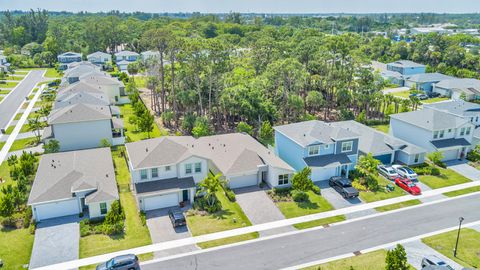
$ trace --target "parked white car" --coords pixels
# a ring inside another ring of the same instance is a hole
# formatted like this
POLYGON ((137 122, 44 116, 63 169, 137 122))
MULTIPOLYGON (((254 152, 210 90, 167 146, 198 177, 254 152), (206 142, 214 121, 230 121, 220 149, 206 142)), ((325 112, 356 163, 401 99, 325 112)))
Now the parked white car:
POLYGON ((399 175, 408 179, 412 181, 416 181, 418 177, 417 173, 412 169, 406 166, 400 165, 394 165, 392 166, 399 175))
POLYGON ((399 175, 398 173, 393 167, 384 165, 378 165, 377 169, 378 169, 379 174, 383 176, 387 179, 392 181, 399 177, 399 175))

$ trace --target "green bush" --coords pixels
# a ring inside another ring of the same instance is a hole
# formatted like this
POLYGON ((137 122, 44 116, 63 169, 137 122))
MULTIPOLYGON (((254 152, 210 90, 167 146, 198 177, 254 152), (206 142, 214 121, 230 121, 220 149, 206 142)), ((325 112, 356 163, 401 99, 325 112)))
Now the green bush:
POLYGON ((220 211, 222 208, 222 206, 219 200, 215 200, 215 204, 213 206, 209 206, 207 203, 205 198, 204 197, 200 197, 196 199, 194 203, 194 208, 198 210, 201 210, 206 211, 209 213, 214 213, 220 211))
POLYGON ((111 225, 117 224, 125 219, 125 215, 123 210, 118 200, 116 200, 110 205, 110 209, 105 217, 105 223, 111 225))
POLYGON ((282 196, 287 196, 289 195, 291 190, 293 190, 289 187, 282 188, 276 187, 274 189, 273 187, 273 192, 275 195, 282 196))
POLYGON ((319 187, 315 185, 312 187, 312 190, 315 194, 320 195, 321 195, 321 191, 320 187, 319 187))
POLYGON ((24 213, 23 220, 23 226, 24 228, 28 228, 30 225, 32 218, 32 211, 31 207, 27 207, 24 213))
POLYGON ((1 221, 0 223, 3 227, 16 228, 16 219, 13 217, 11 216, 7 216, 9 217, 4 217, 1 221))
POLYGON ((430 171, 430 174, 434 176, 439 176, 440 174, 440 169, 435 167, 432 167, 430 171))
POLYGON ((227 190, 226 189, 225 194, 229 201, 234 202, 236 201, 235 193, 231 190, 227 190))
POLYGON ((88 219, 84 219, 80 221, 80 236, 83 237, 87 236, 91 234, 91 231, 89 221, 88 219))
POLYGON ((102 233, 108 235, 113 235, 122 233, 124 230, 124 223, 125 222, 121 221, 113 224, 104 223, 102 226, 102 233))
POLYGON ((147 225, 146 220, 146 215, 144 211, 140 211, 140 218, 143 226, 146 226, 147 225))
POLYGON ((291 194, 292 198, 295 202, 304 202, 308 200, 308 196, 306 192, 298 190, 292 190, 290 194, 291 194))
POLYGON ((36 223, 35 222, 31 222, 29 228, 29 233, 33 235, 35 234, 36 227, 36 223))
POLYGON ((366 178, 366 185, 370 191, 374 191, 378 190, 379 187, 378 180, 374 177, 370 175, 369 174, 366 178))

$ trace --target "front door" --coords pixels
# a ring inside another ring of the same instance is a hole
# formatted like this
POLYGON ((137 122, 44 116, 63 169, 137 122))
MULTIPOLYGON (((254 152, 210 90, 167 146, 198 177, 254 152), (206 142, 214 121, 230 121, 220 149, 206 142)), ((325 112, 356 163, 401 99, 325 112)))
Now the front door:
POLYGON ((347 165, 342 165, 341 168, 341 176, 343 177, 347 177, 348 167, 347 165))
POLYGON ((84 197, 80 199, 81 201, 81 207, 82 211, 86 209, 85 198, 86 197, 84 197))
POLYGON ((464 159, 465 158, 466 148, 467 147, 462 147, 460 154, 459 159, 464 159))
POLYGON ((188 193, 189 195, 189 190, 183 190, 183 201, 187 201, 189 200, 188 196, 189 198, 188 193))
POLYGON ((262 182, 266 182, 267 180, 267 172, 266 171, 262 171, 261 180, 262 182))

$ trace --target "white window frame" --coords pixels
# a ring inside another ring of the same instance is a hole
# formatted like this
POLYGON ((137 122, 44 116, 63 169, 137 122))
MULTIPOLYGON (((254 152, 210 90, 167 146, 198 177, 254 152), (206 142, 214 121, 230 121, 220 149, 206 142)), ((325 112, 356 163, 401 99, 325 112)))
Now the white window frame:
POLYGON ((440 131, 439 132, 439 138, 444 138, 444 134, 445 132, 446 131, 442 130, 440 131))
POLYGON ((460 136, 464 136, 465 134, 465 127, 462 127, 460 131, 460 136))
POLYGON ((190 164, 185 164, 185 173, 186 175, 191 174, 193 173, 192 164, 188 163, 190 164))
POLYGON ((420 154, 415 154, 414 159, 414 163, 418 163, 420 159, 420 154))
POLYGON ((433 134, 433 139, 437 139, 439 134, 439 131, 434 131, 433 134))
POLYGON ((342 153, 347 152, 351 152, 353 149, 353 141, 345 141, 347 142, 342 142, 341 145, 341 151, 342 153))
POLYGON ((313 145, 308 147, 308 155, 311 156, 319 155, 320 151, 320 145, 313 145))
POLYGON ((108 207, 106 202, 101 202, 99 205, 100 210, 100 214, 102 215, 106 215, 108 212, 108 207), (103 214, 102 209, 102 205, 106 206, 104 208, 105 212, 103 214))
POLYGON ((467 127, 469 128, 466 128, 465 135, 470 135, 471 129, 471 127, 467 127))
POLYGON ((158 173, 158 168, 152 168, 151 170, 151 174, 152 178, 158 178, 159 174, 158 173))
POLYGON ((141 169, 140 172, 140 178, 141 180, 145 180, 148 179, 148 173, 147 169, 141 169))
POLYGON ((330 145, 329 144, 325 144, 324 147, 324 149, 329 149, 330 145))
POLYGON ((165 166, 165 171, 170 171, 171 170, 171 166, 165 166))
POLYGON ((196 162, 194 165, 194 172, 197 173, 201 173, 202 171, 202 163, 200 162, 196 162))
POLYGON ((289 182, 289 174, 279 174, 278 177, 278 185, 287 185, 289 182))

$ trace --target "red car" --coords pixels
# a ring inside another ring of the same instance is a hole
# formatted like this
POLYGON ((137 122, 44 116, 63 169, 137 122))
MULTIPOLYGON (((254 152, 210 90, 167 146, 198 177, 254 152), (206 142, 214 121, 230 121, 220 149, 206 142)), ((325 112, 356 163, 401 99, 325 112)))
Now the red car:
POLYGON ((421 189, 417 186, 410 180, 406 178, 398 178, 396 179, 395 180, 395 184, 409 193, 413 195, 420 195, 421 193, 421 189))

